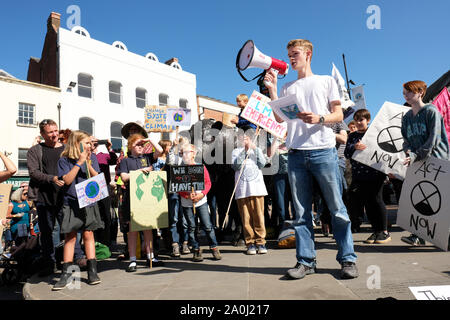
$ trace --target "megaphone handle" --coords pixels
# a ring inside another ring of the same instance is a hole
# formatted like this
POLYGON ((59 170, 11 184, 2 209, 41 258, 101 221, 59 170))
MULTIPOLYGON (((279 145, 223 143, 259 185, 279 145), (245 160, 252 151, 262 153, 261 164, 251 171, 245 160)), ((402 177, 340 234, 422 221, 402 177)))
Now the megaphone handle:
MULTIPOLYGON (((268 70, 273 70, 271 71, 275 72, 276 76, 278 75, 279 71, 277 69, 271 68, 268 70)), ((266 85, 270 85, 271 83, 267 81, 264 81, 265 86, 266 85)))

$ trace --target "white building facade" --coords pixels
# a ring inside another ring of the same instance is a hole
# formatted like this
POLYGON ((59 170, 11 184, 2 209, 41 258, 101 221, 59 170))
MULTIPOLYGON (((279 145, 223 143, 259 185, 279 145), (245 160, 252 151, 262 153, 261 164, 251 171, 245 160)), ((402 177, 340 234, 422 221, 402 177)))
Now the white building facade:
MULTIPOLYGON (((59 85, 61 89, 61 128, 80 129, 87 131, 100 139, 111 138, 116 150, 119 146, 121 139, 120 128, 128 122, 137 121, 144 123, 144 106, 149 105, 164 105, 191 109, 191 118, 192 124, 198 121, 198 116, 196 96, 196 76, 191 73, 184 71, 176 60, 170 65, 159 62, 157 57, 152 53, 142 56, 128 51, 125 44, 119 41, 109 44, 91 38, 89 32, 81 27, 75 27, 70 31, 60 27, 58 33, 57 43, 58 47, 58 71, 59 85)), ((162 137, 160 133, 151 134, 158 139, 162 137)), ((171 133, 170 138, 174 138, 175 133, 171 133)), ((189 129, 181 127, 180 130, 189 129)))
POLYGON ((1 118, 0 135, 1 139, 0 148, 0 152, 5 152, 12 161, 16 164, 18 171, 15 177, 20 176, 24 177, 28 176, 28 172, 26 162, 26 155, 28 150, 32 145, 36 137, 40 135, 38 124, 45 119, 51 119, 58 123, 59 115, 58 110, 58 106, 61 102, 61 96, 59 88, 13 78, 0 76, 1 118))

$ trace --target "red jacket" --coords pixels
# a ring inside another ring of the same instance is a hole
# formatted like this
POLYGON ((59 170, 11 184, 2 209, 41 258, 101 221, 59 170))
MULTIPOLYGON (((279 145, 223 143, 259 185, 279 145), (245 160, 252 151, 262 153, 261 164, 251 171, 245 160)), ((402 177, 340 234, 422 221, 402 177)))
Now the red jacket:
MULTIPOLYGON (((211 188, 211 182, 210 178, 209 173, 205 166, 203 164, 204 172, 204 177, 205 189, 201 191, 206 197, 207 194, 211 188)), ((179 195, 184 198, 186 199, 190 199, 190 196, 191 192, 179 192, 179 195)))

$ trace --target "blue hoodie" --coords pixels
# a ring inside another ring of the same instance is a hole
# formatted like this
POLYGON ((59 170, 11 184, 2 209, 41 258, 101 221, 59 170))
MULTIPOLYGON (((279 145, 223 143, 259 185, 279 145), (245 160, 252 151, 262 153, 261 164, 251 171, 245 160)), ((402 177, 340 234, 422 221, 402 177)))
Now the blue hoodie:
POLYGON ((450 160, 449 144, 444 124, 443 117, 435 106, 431 104, 427 104, 420 109, 414 117, 412 109, 405 114, 402 119, 402 128, 401 130, 404 141, 403 145, 403 149, 406 153, 409 149, 409 155, 411 159, 411 163, 415 161, 419 161, 431 156, 441 159, 450 160))

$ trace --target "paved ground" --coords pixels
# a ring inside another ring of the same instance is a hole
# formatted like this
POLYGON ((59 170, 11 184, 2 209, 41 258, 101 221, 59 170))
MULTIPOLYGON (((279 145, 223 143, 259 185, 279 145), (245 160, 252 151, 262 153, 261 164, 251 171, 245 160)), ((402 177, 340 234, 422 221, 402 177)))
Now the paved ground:
POLYGON ((223 260, 214 261, 209 250, 205 245, 204 261, 200 263, 191 262, 192 254, 183 256, 179 259, 172 259, 167 255, 160 256, 165 262, 164 266, 151 269, 144 267, 143 260, 138 271, 130 274, 124 271, 128 263, 124 261, 118 261, 115 253, 110 259, 99 262, 99 275, 103 283, 90 287, 86 282, 87 272, 81 272, 81 289, 67 289, 57 292, 51 291, 52 286, 59 278, 59 272, 54 276, 46 278, 31 277, 23 288, 24 299, 70 300, 74 299, 89 300, 217 300, 371 300, 390 297, 403 300, 415 299, 407 287, 412 286, 450 285, 450 254, 430 245, 423 247, 410 247, 399 240, 402 236, 410 234, 393 225, 391 232, 393 241, 383 245, 369 245, 362 243, 370 234, 369 225, 364 225, 361 233, 354 234, 355 250, 358 256, 359 278, 351 280, 339 280, 340 265, 335 261, 336 247, 335 241, 329 237, 325 237, 317 230, 316 240, 317 246, 318 273, 308 276, 301 280, 287 280, 284 275, 287 269, 295 265, 295 249, 277 249, 275 241, 268 241, 269 252, 265 255, 246 256, 243 247, 234 247, 226 243, 220 245, 223 260), (380 274, 380 288, 368 289, 368 284, 377 285, 373 280, 374 270, 380 274))

